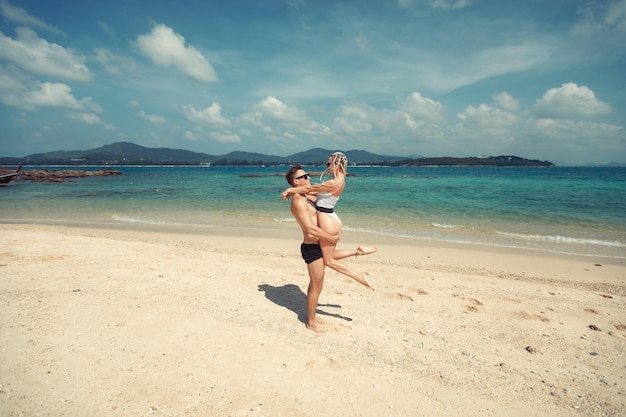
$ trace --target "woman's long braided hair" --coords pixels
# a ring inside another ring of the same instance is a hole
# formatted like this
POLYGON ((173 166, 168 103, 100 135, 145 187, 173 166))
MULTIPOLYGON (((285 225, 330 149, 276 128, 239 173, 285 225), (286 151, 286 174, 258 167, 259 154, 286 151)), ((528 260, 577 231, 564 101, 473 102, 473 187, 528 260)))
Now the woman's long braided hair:
MULTIPOLYGON (((346 175, 347 175, 348 160, 345 154, 341 152, 335 152, 331 155, 331 159, 330 163, 331 164, 337 167, 346 175)), ((330 164, 324 172, 320 175, 320 182, 324 182, 324 178, 330 173, 329 169, 330 169, 330 164)))

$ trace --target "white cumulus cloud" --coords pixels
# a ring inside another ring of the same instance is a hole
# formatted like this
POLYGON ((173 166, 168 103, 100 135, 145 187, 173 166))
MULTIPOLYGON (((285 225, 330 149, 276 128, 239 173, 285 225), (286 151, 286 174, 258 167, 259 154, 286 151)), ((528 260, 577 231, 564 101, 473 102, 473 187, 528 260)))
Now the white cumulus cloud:
POLYGON ((561 87, 548 90, 541 99, 537 100, 534 106, 534 111, 537 118, 558 118, 571 119, 581 117, 589 117, 609 113, 613 110, 610 105, 597 99, 594 92, 589 88, 585 86, 579 86, 575 83, 569 83, 564 83, 561 87))
POLYGON ((84 97, 79 100, 73 95, 71 87, 62 83, 53 83, 49 82, 29 84, 27 85, 24 81, 17 78, 14 74, 4 73, 0 71, 0 101, 5 105, 31 111, 41 107, 56 107, 81 111, 88 111, 98 113, 103 111, 102 107, 90 97, 84 97))
POLYGON ((505 128, 517 123, 521 120, 512 113, 484 104, 480 104, 478 107, 468 106, 464 112, 459 114, 458 118, 468 125, 483 127, 500 128, 505 128))
POLYGON ((23 103, 27 109, 33 109, 36 107, 60 107, 79 110, 83 109, 83 105, 73 96, 71 88, 67 84, 45 82, 41 84, 39 89, 30 92, 23 97, 23 103))
POLYGON ((92 113, 78 112, 67 113, 66 117, 73 119, 78 120, 87 124, 91 124, 96 125, 100 124, 101 122, 100 118, 96 115, 92 113))
POLYGON ((502 92, 493 96, 494 104, 495 102, 496 107, 506 110, 511 111, 518 111, 520 107, 519 101, 515 99, 512 95, 506 92, 502 92))
POLYGON ((458 114, 459 123, 450 126, 448 130, 455 138, 455 144, 458 148, 457 153, 464 152, 465 155, 472 155, 493 154, 494 152, 507 153, 510 148, 516 141, 516 131, 522 120, 512 112, 486 104, 481 104, 477 106, 467 106, 464 112, 458 114))
POLYGON ((308 120, 308 117, 304 111, 295 107, 291 107, 287 105, 279 99, 272 96, 268 96, 254 107, 260 111, 267 117, 276 120, 288 123, 300 123, 308 120))
POLYGON ((343 133, 352 136, 359 133, 371 132, 379 137, 412 137, 417 130, 425 134, 432 135, 432 129, 444 118, 444 110, 441 103, 423 96, 419 92, 414 92, 401 102, 397 108, 376 108, 363 103, 357 103, 340 106, 339 114, 334 121, 334 126, 337 132, 343 133))
POLYGON ((149 34, 144 34, 137 37, 136 44, 140 50, 156 64, 165 67, 169 67, 173 66, 183 73, 199 81, 206 82, 217 82, 218 78, 214 69, 201 53, 194 46, 185 46, 185 38, 166 25, 160 24, 156 24, 149 34))
POLYGON ((138 116, 155 124, 161 124, 166 123, 166 119, 160 116, 156 115, 146 114, 142 109, 138 114, 138 116))
POLYGON ((337 131, 350 135, 353 135, 364 132, 368 132, 372 130, 373 126, 369 119, 368 113, 368 109, 362 105, 343 105, 339 110, 339 116, 334 119, 334 126, 337 131))
POLYGON ((401 109, 413 117, 419 120, 438 121, 442 119, 443 115, 443 107, 440 103, 429 98, 423 97, 419 92, 414 92, 401 104, 401 109))
POLYGON ((289 106, 276 97, 269 96, 260 102, 254 105, 251 113, 243 116, 243 119, 253 124, 264 124, 264 128, 271 130, 273 129, 269 124, 281 126, 283 128, 287 128, 299 133, 319 135, 329 135, 331 132, 329 127, 323 124, 316 122, 309 117, 306 111, 294 106, 289 106))
POLYGON ((220 125, 224 126, 230 124, 230 121, 221 114, 221 104, 214 102, 210 106, 206 108, 201 110, 197 110, 191 105, 187 106, 183 106, 183 110, 187 118, 191 121, 195 123, 207 124, 214 125, 220 125))
POLYGON ((39 37, 32 29, 22 27, 15 30, 18 37, 14 39, 6 36, 0 31, 0 58, 4 59, 33 74, 54 76, 71 80, 84 81, 90 80, 91 74, 88 68, 84 63, 84 58, 78 54, 57 44, 50 43, 39 37))

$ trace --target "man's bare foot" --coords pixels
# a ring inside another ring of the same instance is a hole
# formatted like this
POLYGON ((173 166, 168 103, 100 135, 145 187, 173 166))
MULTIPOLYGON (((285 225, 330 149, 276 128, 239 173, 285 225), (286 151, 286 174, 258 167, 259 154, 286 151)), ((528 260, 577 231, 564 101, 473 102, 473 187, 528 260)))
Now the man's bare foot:
POLYGON ((365 246, 359 246, 356 250, 356 252, 357 256, 361 256, 370 254, 374 253, 378 251, 378 248, 374 246, 375 247, 365 246))
POLYGON ((317 333, 324 333, 325 331, 326 330, 322 329, 317 321, 313 321, 315 322, 309 323, 307 321, 306 325, 307 329, 311 330, 317 333))

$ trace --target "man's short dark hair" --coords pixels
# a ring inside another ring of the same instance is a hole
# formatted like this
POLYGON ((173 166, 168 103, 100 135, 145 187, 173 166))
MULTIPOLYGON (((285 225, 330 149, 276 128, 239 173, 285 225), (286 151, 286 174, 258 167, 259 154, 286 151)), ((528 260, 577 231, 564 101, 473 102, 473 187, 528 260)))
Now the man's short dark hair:
POLYGON ((297 171, 302 169, 302 166, 299 164, 294 164, 288 171, 285 176, 288 183, 292 186, 293 186, 293 184, 294 176, 297 171))

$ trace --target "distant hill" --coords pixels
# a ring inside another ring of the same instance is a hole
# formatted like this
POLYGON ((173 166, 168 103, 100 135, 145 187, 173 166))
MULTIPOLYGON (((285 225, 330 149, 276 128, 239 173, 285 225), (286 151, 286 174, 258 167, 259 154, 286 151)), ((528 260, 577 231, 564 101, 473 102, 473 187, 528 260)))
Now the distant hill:
POLYGON ((235 151, 225 155, 217 157, 212 161, 214 164, 222 162, 225 164, 246 165, 253 164, 257 165, 266 164, 280 164, 285 163, 285 157, 276 156, 257 153, 252 153, 240 151, 235 151))
MULTIPOLYGON (((334 150, 316 148, 284 157, 238 151, 223 155, 213 155, 178 149, 162 148, 150 148, 127 142, 119 142, 97 148, 83 151, 56 151, 29 155, 22 158, 0 158, 0 165, 16 165, 20 163, 27 165, 202 165, 275 165, 299 163, 305 165, 323 165, 334 150)), ((344 151, 351 164, 424 166, 443 165, 476 166, 550 166, 554 165, 547 161, 529 160, 513 156, 458 158, 447 157, 435 158, 412 158, 375 154, 362 150, 344 151)))
POLYGON ((389 165, 396 166, 547 166, 554 166, 554 164, 548 161, 531 160, 515 156, 506 156, 472 157, 466 157, 462 158, 456 157, 438 157, 426 158, 408 159, 389 163, 389 165))
MULTIPOLYGON (((21 162, 26 165, 162 165, 166 164, 177 165, 198 165, 202 164, 227 165, 290 164, 294 163, 309 164, 322 164, 326 162, 329 156, 333 151, 321 148, 317 148, 284 157, 280 156, 237 151, 222 155, 213 155, 177 149, 163 148, 150 148, 127 142, 119 142, 97 148, 83 151, 57 151, 28 155, 22 158, 0 158, 0 164, 13 164, 21 162)), ((361 164, 370 163, 379 163, 385 161, 398 161, 406 158, 400 157, 376 155, 362 150, 352 150, 344 152, 351 163, 361 164)))
MULTIPOLYGON (((342 151, 346 155, 350 163, 363 164, 379 164, 385 162, 392 162, 406 159, 406 157, 388 156, 375 154, 361 150, 342 151)), ((316 148, 306 151, 294 154, 288 157, 290 163, 312 163, 325 164, 327 161, 330 154, 337 151, 320 148, 316 148)))
POLYGON ((25 164, 34 165, 53 165, 57 164, 78 165, 126 165, 159 164, 199 164, 203 162, 209 162, 216 157, 209 155, 185 150, 165 148, 149 148, 127 142, 119 142, 86 151, 58 151, 29 155, 20 160, 25 164))

